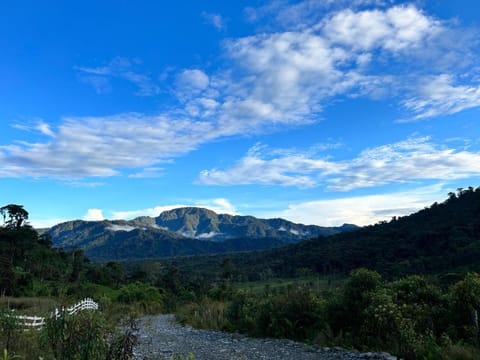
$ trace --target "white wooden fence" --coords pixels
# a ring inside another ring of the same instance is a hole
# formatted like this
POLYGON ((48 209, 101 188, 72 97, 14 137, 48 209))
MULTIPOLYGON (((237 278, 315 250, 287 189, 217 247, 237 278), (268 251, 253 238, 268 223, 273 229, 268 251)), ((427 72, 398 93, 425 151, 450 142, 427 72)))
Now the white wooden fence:
POLYGON ((17 319, 17 320, 20 326, 22 326, 25 330, 36 329, 40 329, 44 326, 45 322, 45 318, 43 317, 31 316, 18 315, 14 317, 17 319))
MULTIPOLYGON (((56 320, 65 313, 69 315, 73 315, 79 311, 86 310, 98 310, 99 307, 97 303, 90 298, 85 298, 76 304, 66 309, 62 308, 60 311, 57 307, 50 317, 55 317, 56 320)), ((18 315, 14 317, 18 320, 19 325, 23 327, 26 330, 37 329, 41 329, 45 324, 45 317, 31 316, 18 315)))

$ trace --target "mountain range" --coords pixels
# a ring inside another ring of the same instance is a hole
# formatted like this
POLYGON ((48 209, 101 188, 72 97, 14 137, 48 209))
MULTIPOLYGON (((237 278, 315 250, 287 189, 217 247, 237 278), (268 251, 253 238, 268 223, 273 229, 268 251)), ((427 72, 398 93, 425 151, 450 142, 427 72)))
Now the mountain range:
POLYGON ((207 209, 192 207, 185 207, 163 212, 157 217, 139 217, 132 220, 74 221, 64 222, 49 229, 45 232, 50 235, 55 246, 68 249, 77 248, 83 249, 88 257, 94 260, 112 260, 139 259, 201 254, 268 249, 320 236, 327 236, 358 228, 354 225, 346 224, 339 227, 326 227, 298 224, 282 219, 260 219, 250 216, 219 214, 207 209))

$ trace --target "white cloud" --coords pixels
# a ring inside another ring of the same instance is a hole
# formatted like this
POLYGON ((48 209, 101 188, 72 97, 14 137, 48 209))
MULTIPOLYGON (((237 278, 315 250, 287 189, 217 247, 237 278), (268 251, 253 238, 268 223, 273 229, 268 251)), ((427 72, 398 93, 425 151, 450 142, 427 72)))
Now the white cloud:
POLYGON ((104 220, 103 211, 100 209, 94 208, 90 208, 92 209, 88 209, 87 213, 84 215, 83 220, 88 221, 99 221, 104 220))
POLYGON ((438 180, 449 180, 466 178, 480 175, 480 152, 472 152, 465 150, 458 150, 431 143, 428 138, 413 138, 398 143, 381 146, 363 151, 355 158, 350 161, 340 163, 341 169, 338 173, 339 176, 335 176, 328 180, 330 189, 345 191, 357 188, 375 186, 387 184, 431 179, 438 180))
POLYGON ((408 215, 429 206, 435 202, 443 201, 446 197, 446 191, 442 185, 438 184, 433 186, 420 188, 408 191, 388 193, 379 195, 373 195, 350 197, 328 200, 316 200, 292 204, 288 206, 285 210, 275 212, 265 213, 263 217, 278 217, 285 218, 291 221, 306 224, 311 224, 323 226, 339 226, 345 223, 355 224, 361 226, 372 224, 382 221, 388 221, 393 217, 403 216, 408 215))
POLYGON ((11 125, 14 128, 24 131, 38 132, 43 135, 49 136, 50 137, 54 137, 55 135, 50 126, 48 123, 41 119, 34 120, 34 124, 20 124, 18 123, 11 125))
POLYGON ((128 232, 132 231, 136 229, 135 227, 128 225, 121 225, 113 224, 106 228, 107 229, 114 232, 119 231, 123 231, 128 232))
POLYGON ((224 18, 219 14, 204 12, 202 12, 202 16, 206 21, 212 25, 218 30, 224 30, 226 27, 226 23, 224 18))
POLYGON ((218 198, 210 200, 205 200, 198 202, 197 206, 204 207, 205 207, 219 214, 227 214, 234 215, 238 214, 238 213, 234 205, 230 203, 231 202, 224 198, 218 198))
POLYGON ((94 176, 105 177, 117 175, 122 168, 152 168, 152 164, 161 162, 173 157, 184 154, 194 149, 199 145, 218 135, 220 130, 213 131, 214 124, 199 121, 195 122, 180 118, 170 118, 166 116, 148 116, 132 113, 109 117, 65 118, 63 122, 54 132, 54 139, 44 143, 24 143, 0 147, 0 177, 44 176, 62 179, 69 178, 75 179, 94 176))
POLYGON ((287 156, 274 159, 266 160, 259 158, 257 154, 252 154, 245 157, 232 167, 226 170, 220 170, 216 169, 208 170, 203 170, 200 174, 198 182, 207 185, 219 185, 258 184, 273 185, 296 186, 302 188, 316 186, 315 180, 306 174, 316 171, 327 170, 331 165, 327 162, 320 159, 313 160, 300 155, 287 156))
POLYGON ((188 98, 199 93, 207 88, 209 84, 209 77, 202 71, 198 69, 186 69, 177 75, 175 83, 176 87, 177 96, 182 99, 188 98))
MULTIPOLYGON (((470 66, 473 52, 470 48, 475 41, 462 41, 463 47, 451 40, 461 33, 449 24, 428 16, 413 5, 361 10, 349 8, 329 13, 319 12, 323 16, 307 26, 290 26, 286 32, 272 31, 237 39, 231 39, 225 42, 225 49, 229 58, 234 61, 229 77, 229 84, 221 92, 231 97, 224 103, 222 116, 238 119, 246 118, 255 123, 271 123, 300 124, 314 120, 331 99, 340 96, 380 98, 390 95, 396 96, 407 110, 418 111, 419 104, 414 101, 431 101, 430 110, 435 107, 435 93, 426 91, 419 93, 425 73, 435 73, 445 68, 444 55, 449 57, 449 71, 456 73, 470 66), (387 63, 395 70, 390 73, 387 63)), ((422 112, 423 117, 441 115, 452 108, 457 111, 477 105, 476 86, 464 85, 454 90, 469 90, 469 94, 451 105, 437 107, 437 113, 422 112)), ((298 15, 287 5, 289 18, 300 24, 300 18, 306 14, 305 10, 323 6, 319 2, 305 1, 297 4, 298 15)), ((275 2, 272 6, 278 11, 283 3, 275 2)), ((373 2, 358 2, 358 6, 373 2)), ((470 82, 465 76, 464 82, 470 82)))
MULTIPOLYGON (((428 16, 414 5, 370 8, 379 1, 356 1, 352 8, 345 10, 346 1, 325 3, 308 0, 283 9, 280 2, 271 3, 264 12, 275 12, 279 15, 293 13, 288 30, 267 31, 243 38, 231 38, 223 43, 222 67, 210 75, 198 69, 184 69, 176 76, 173 91, 180 101, 176 108, 154 115, 131 113, 100 117, 64 117, 56 128, 45 122, 37 129, 51 138, 43 142, 20 142, 0 147, 0 177, 19 177, 26 176, 64 178, 105 177, 119 175, 127 168, 136 176, 147 176, 165 160, 184 155, 208 142, 229 136, 246 136, 315 122, 324 108, 337 98, 360 97, 380 98, 391 95, 417 120, 457 112, 480 105, 480 85, 474 81, 477 70, 470 65, 478 63, 478 54, 472 49, 478 37, 460 37, 461 41, 453 41, 462 28, 428 16), (323 8, 305 22, 301 21, 316 8, 323 8), (443 59, 446 55, 448 59, 448 72, 443 59)), ((101 91, 107 90, 111 79, 122 79, 136 85, 138 95, 156 95, 160 90, 143 72, 137 70, 140 61, 118 57, 101 67, 77 67, 80 77, 84 76, 101 91)), ((313 159, 296 157, 291 159, 293 170, 272 160, 267 163, 272 169, 269 182, 286 185, 291 183, 304 187, 313 186, 318 180, 311 177, 312 169, 321 169, 325 164, 313 159)), ((264 163, 259 158, 246 158, 236 166, 240 172, 264 163)), ((213 169, 201 179, 220 183, 228 174, 213 169)))
POLYGON ((454 149, 432 143, 428 137, 408 139, 397 143, 380 146, 365 150, 352 159, 337 161, 316 156, 308 153, 292 152, 283 153, 256 146, 249 151, 245 157, 240 160, 230 168, 223 170, 216 169, 204 170, 199 175, 198 182, 207 185, 237 185, 254 184, 277 185, 304 187, 323 186, 335 191, 346 191, 354 189, 397 183, 411 182, 418 180, 447 180, 467 178, 480 175, 480 152, 454 149))
POLYGON ((155 217, 159 216, 162 212, 184 207, 197 207, 206 208, 215 212, 218 214, 229 214, 234 215, 238 214, 235 208, 227 199, 221 198, 214 198, 216 199, 198 200, 187 203, 181 204, 163 205, 150 208, 124 211, 114 211, 112 215, 114 219, 123 219, 127 220, 142 216, 146 216, 155 217))
POLYGON ((416 114, 412 119, 408 119, 404 121, 418 120, 441 115, 446 115, 456 113, 466 109, 480 106, 480 84, 456 85, 455 86, 453 76, 449 74, 440 74, 440 75, 422 78, 418 88, 418 96, 407 99, 404 103, 404 106, 416 114))
POLYGON ((153 178, 160 177, 164 175, 164 170, 163 168, 155 167, 147 167, 138 172, 131 174, 127 177, 132 178, 153 178))
POLYGON ((69 221, 69 219, 59 218, 34 218, 36 217, 29 219, 28 223, 36 229, 43 229, 52 227, 56 225, 64 222, 69 221))
POLYGON ((347 9, 334 14, 333 16, 325 21, 323 25, 323 32, 326 37, 331 42, 345 46, 357 51, 370 51, 376 48, 382 48, 389 51, 396 52, 404 50, 411 51, 420 47, 428 40, 442 31, 442 27, 439 22, 426 16, 412 5, 407 6, 396 6, 384 11, 376 9, 357 12, 347 9))
POLYGON ((103 76, 87 75, 81 74, 83 75, 79 76, 80 81, 86 84, 91 85, 98 94, 103 94, 110 93, 112 89, 111 83, 110 82, 108 78, 103 76))
POLYGON ((110 79, 116 78, 125 80, 135 85, 138 88, 134 95, 143 96, 152 96, 156 95, 160 92, 160 88, 146 75, 134 70, 135 66, 140 61, 134 60, 135 61, 122 57, 116 57, 107 64, 99 67, 92 67, 76 66, 75 68, 79 73, 80 80, 93 86, 97 93, 105 93, 110 92, 112 88, 110 79))
POLYGON ((195 238, 200 239, 209 239, 214 237, 220 234, 220 233, 215 232, 211 231, 213 232, 198 234, 200 235, 195 236, 195 238))
POLYGON ((369 6, 376 6, 380 7, 385 6, 388 1, 380 0, 307 0, 290 3, 284 0, 273 0, 258 8, 248 7, 243 11, 248 22, 256 22, 260 20, 264 22, 270 23, 270 27, 281 27, 287 29, 306 29, 317 23, 324 17, 326 13, 339 10, 347 7, 351 9, 359 9, 369 6))
POLYGON ((50 125, 44 122, 39 122, 36 127, 36 129, 46 136, 54 137, 55 136, 53 132, 50 127, 50 125))

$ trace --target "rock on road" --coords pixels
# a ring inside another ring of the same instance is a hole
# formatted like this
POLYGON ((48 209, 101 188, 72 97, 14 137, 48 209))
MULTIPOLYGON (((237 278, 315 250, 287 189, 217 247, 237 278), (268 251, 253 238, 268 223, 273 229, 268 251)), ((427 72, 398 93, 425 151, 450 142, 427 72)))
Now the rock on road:
POLYGON ((274 360, 309 360, 313 359, 324 360, 340 359, 345 360, 376 359, 383 360, 392 360, 397 358, 385 353, 362 353, 335 348, 319 348, 288 340, 274 339, 256 339, 237 334, 227 333, 220 331, 202 330, 194 329, 189 326, 183 326, 175 323, 174 315, 158 315, 154 316, 147 316, 139 319, 138 343, 135 349, 135 359, 140 360, 170 360, 173 355, 180 355, 187 360, 189 353, 193 354, 195 360, 274 360))

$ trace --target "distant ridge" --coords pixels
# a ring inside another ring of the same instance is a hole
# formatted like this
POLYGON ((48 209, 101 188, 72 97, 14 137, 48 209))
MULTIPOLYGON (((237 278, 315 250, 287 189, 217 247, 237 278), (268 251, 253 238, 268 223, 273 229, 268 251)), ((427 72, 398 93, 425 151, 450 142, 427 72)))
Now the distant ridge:
MULTIPOLYGON (((331 236, 310 239, 279 248, 246 254, 230 254, 229 256, 238 272, 249 278, 254 278, 264 271, 278 277, 296 276, 305 272, 318 273, 325 275, 347 275, 351 270, 362 267, 378 271, 387 278, 395 278, 411 274, 443 274, 447 277, 451 277, 458 273, 473 271, 480 272, 480 188, 469 187, 449 194, 447 199, 441 203, 436 202, 429 207, 407 216, 396 218, 373 225, 363 227, 354 231, 337 233, 331 236)), ((195 266, 195 261, 202 262, 202 259, 185 258, 175 264, 180 270, 195 269, 195 274, 199 276, 200 272, 195 266)), ((222 257, 216 258, 210 257, 208 262, 203 262, 203 273, 214 273, 210 266, 218 266, 222 257)))
POLYGON ((138 259, 173 256, 265 249, 276 247, 320 236, 326 236, 355 229, 355 225, 346 224, 339 227, 326 227, 298 224, 282 219, 260 219, 250 216, 219 214, 207 209, 194 207, 184 207, 162 212, 158 217, 139 217, 130 221, 122 220, 85 221, 79 220, 58 224, 45 232, 50 235, 55 246, 66 248, 82 248, 91 259, 138 259))

